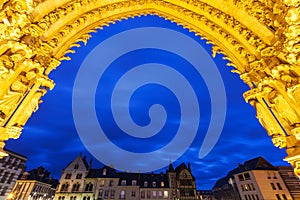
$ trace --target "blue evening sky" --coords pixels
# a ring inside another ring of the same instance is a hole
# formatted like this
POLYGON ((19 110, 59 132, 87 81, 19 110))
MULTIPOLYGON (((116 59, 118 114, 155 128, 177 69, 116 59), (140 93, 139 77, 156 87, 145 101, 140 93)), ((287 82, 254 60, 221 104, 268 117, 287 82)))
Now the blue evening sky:
MULTIPOLYGON (((172 52, 149 48, 136 50, 120 56, 111 64, 99 81, 95 97, 97 117, 108 138, 120 148, 137 153, 142 153, 155 151, 170 143, 175 136, 181 121, 180 117, 181 113, 179 103, 176 97, 168 88, 158 84, 147 84, 137 89, 132 95, 129 102, 130 115, 136 124, 142 126, 148 125, 151 121, 148 114, 150 107, 155 104, 159 104, 164 107, 166 115, 166 123, 157 134, 147 138, 134 137, 125 133, 119 128, 114 120, 112 112, 109 105, 113 87, 123 74, 133 67, 147 63, 160 63, 171 67, 183 74, 193 87, 199 101, 200 117, 200 122, 195 122, 191 112, 189 114, 191 121, 199 125, 197 134, 187 151, 176 160, 172 160, 175 167, 182 162, 191 163, 193 175, 197 178, 197 189, 211 189, 216 180, 226 175, 228 171, 234 168, 240 163, 258 156, 262 156, 274 165, 289 165, 282 160, 286 155, 285 151, 274 147, 264 128, 258 122, 254 108, 245 102, 242 96, 244 92, 248 90, 248 86, 243 83, 237 74, 231 73, 232 67, 226 66, 227 61, 222 59, 222 55, 218 55, 214 60, 223 79, 227 98, 227 107, 226 118, 223 130, 217 143, 209 154, 200 159, 198 155, 210 122, 211 114, 211 103, 208 89, 202 77, 193 72, 193 68, 186 60, 172 52)), ((198 36, 183 27, 157 16, 143 16, 118 22, 94 33, 85 47, 81 42, 82 47, 74 49, 76 54, 69 54, 71 61, 65 61, 54 71, 50 74, 50 78, 54 80, 56 84, 55 88, 44 96, 38 112, 34 113, 26 125, 21 136, 18 140, 10 140, 6 147, 28 157, 27 166, 28 170, 42 165, 51 172, 54 177, 59 179, 62 169, 81 152, 89 158, 93 157, 84 146, 78 134, 74 123, 72 111, 72 97, 74 82, 78 71, 85 58, 99 43, 123 31, 143 27, 162 27, 178 31, 193 39, 205 48, 210 56, 212 47, 198 36)), ((158 162, 169 158, 166 154, 153 158, 158 162)), ((98 167, 102 165, 97 159, 93 158, 93 166, 98 167)), ((82 121, 88 126, 92 126, 88 117, 82 121)), ((133 41, 124 41, 124 43, 116 44, 121 46, 133 41)), ((146 79, 148 74, 143 74, 139 79, 146 79)), ((134 160, 124 160, 124 162, 134 162, 134 160)), ((126 83, 122 89, 126 90, 126 83)), ((82 101, 83 108, 86 102, 82 101)), ((97 68, 97 60, 95 64, 97 68)))

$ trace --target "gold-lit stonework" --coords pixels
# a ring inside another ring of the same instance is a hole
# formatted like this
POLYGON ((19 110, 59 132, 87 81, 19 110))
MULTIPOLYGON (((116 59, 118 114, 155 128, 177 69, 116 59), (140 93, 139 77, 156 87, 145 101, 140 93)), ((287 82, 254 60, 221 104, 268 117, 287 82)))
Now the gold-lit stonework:
MULTIPOLYGON (((300 53, 300 0, 294 0, 80 0, 0 0, 0 128, 0 149, 2 149, 6 140, 10 138, 18 138, 27 120, 37 109, 43 95, 55 85, 48 77, 49 73, 59 65, 62 60, 69 60, 64 54, 72 52, 71 47, 79 45, 79 41, 86 42, 91 37, 89 33, 116 21, 131 17, 149 14, 158 15, 175 22, 185 27, 206 39, 213 44, 213 57, 218 53, 224 54, 241 78, 251 89, 244 94, 244 99, 257 109, 257 118, 266 129, 275 146, 286 149, 288 155, 285 159, 294 167, 296 175, 300 176, 300 53)), ((3 150, 0 157, 4 155, 3 150)))

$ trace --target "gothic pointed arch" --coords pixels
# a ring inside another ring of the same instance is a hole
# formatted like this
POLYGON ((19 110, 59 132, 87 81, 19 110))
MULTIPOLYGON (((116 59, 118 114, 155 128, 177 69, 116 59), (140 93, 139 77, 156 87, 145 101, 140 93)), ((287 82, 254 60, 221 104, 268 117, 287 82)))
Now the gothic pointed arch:
MULTIPOLYGON (((8 138, 18 138, 21 133, 23 127, 33 112, 37 111, 43 95, 54 87, 54 83, 48 76, 50 72, 58 66, 62 60, 68 60, 66 53, 72 52, 71 47, 80 45, 79 40, 85 43, 91 37, 89 33, 122 19, 148 14, 161 16, 185 27, 206 39, 212 44, 213 57, 218 53, 224 54, 241 78, 251 89, 244 94, 245 100, 255 107, 257 114, 257 118, 267 131, 275 146, 286 149, 288 154, 287 160, 295 168, 295 172, 300 176, 300 88, 299 84, 300 68, 300 44, 299 35, 300 29, 299 0, 151 0, 62 0, 58 1, 46 0, 0 0, 0 135, 1 149, 8 138)), ((3 150, 0 156, 5 154, 3 150)))

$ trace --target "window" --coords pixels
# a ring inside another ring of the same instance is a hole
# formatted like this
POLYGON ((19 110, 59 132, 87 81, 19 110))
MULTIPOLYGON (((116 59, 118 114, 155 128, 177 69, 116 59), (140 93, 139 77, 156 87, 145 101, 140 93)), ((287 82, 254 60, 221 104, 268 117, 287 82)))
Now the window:
POLYGON ((93 189, 93 184, 92 183, 88 183, 85 188, 85 191, 92 191, 93 189))
POLYGON ((251 179, 249 173, 244 173, 245 180, 250 180, 251 179))
POLYGON ((109 183, 109 187, 112 187, 114 185, 114 181, 112 180, 110 180, 109 183))
POLYGON ((100 180, 100 187, 104 187, 105 181, 104 180, 100 180))
POLYGON ((81 184, 78 183, 74 184, 72 188, 72 192, 78 192, 80 187, 80 185, 81 184))
POLYGON ((161 197, 163 196, 162 191, 158 191, 158 194, 159 198, 163 198, 161 197))
POLYGON ((156 182, 154 180, 152 183, 153 188, 154 187, 156 187, 156 182))
POLYGON ((164 191, 164 197, 165 199, 169 197, 168 191, 164 191))
POLYGON ((103 190, 99 190, 98 197, 98 199, 102 199, 103 194, 103 190))
POLYGON ((287 200, 287 198, 285 194, 282 194, 283 199, 286 200, 287 200))
POLYGON ((257 194, 254 196, 256 196, 256 200, 259 200, 259 198, 257 194))
POLYGON ((110 194, 110 198, 113 199, 114 199, 115 194, 115 190, 111 190, 110 194))
POLYGON ((103 171, 102 175, 105 176, 106 176, 107 172, 107 169, 103 169, 103 171))
POLYGON ((66 183, 67 184, 63 184, 60 191, 63 192, 69 191, 68 190, 69 185, 66 183))
POLYGON ((76 176, 76 179, 81 179, 82 178, 82 174, 80 173, 79 172, 76 176))
POLYGON ((152 198, 157 198, 157 192, 156 191, 152 191, 152 198))
POLYGON ((164 187, 165 185, 163 181, 161 183, 161 187, 164 187))
POLYGON ((145 191, 141 191, 141 198, 144 199, 145 197, 145 191))
POLYGON ((74 169, 79 169, 79 165, 77 163, 74 167, 74 169))
POLYGON ((131 196, 134 197, 136 196, 136 191, 132 191, 131 196))
POLYGON ((187 174, 185 173, 183 173, 183 178, 187 178, 187 174))
POLYGON ((7 180, 7 184, 10 184, 13 179, 15 175, 14 173, 11 173, 9 178, 7 180))
POLYGON ((271 183, 271 186, 273 190, 276 190, 276 188, 274 184, 275 183, 271 183))
POLYGON ((238 175, 239 181, 244 181, 244 178, 242 174, 240 174, 238 175))
POLYGON ((276 194, 276 198, 277 200, 281 200, 281 198, 279 194, 276 194))
POLYGON ((136 180, 132 180, 132 186, 136 186, 137 182, 136 180))
POLYGON ((120 199, 125 199, 125 190, 122 190, 120 194, 120 199))
POLYGON ((276 183, 279 190, 282 190, 282 188, 280 184, 281 183, 276 183))
POLYGON ((255 190, 255 187, 253 183, 251 183, 251 186, 252 190, 255 190))
POLYGON ((151 191, 147 191, 147 199, 150 199, 151 197, 151 191))
POLYGON ((71 179, 71 174, 69 173, 67 173, 65 177, 65 179, 71 179))
POLYGON ((249 200, 248 199, 247 195, 244 195, 245 199, 245 200, 249 200))
POLYGON ((104 198, 107 199, 109 195, 109 190, 105 190, 104 193, 104 198))
POLYGON ((148 187, 148 182, 146 180, 144 183, 144 187, 148 187))

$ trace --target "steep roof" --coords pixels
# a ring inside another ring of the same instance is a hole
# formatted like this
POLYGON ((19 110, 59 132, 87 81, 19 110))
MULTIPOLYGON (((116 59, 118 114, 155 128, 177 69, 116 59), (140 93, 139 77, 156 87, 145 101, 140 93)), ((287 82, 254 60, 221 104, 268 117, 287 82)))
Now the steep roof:
POLYGON ((150 173, 131 173, 121 172, 119 173, 118 174, 120 179, 119 181, 119 185, 121 185, 122 180, 126 180, 126 185, 130 185, 132 184, 132 180, 136 180, 137 181, 137 185, 141 187, 141 188, 145 188, 145 187, 144 182, 147 181, 147 186, 146 188, 165 188, 169 187, 169 184, 167 174, 162 173, 158 174, 150 173), (162 187, 161 182, 164 182, 164 184, 162 187), (153 185, 153 182, 157 183, 155 184, 157 185, 153 185))
POLYGON ((264 158, 260 156, 258 157, 257 157, 247 161, 245 161, 243 165, 241 163, 239 166, 228 172, 228 174, 224 177, 218 180, 215 185, 214 188, 216 187, 220 187, 228 183, 229 178, 235 176, 233 175, 252 170, 277 170, 274 166, 264 159, 264 158))
POLYGON ((107 178, 105 177, 113 178, 117 178, 118 176, 118 175, 115 169, 112 168, 107 166, 105 166, 100 169, 90 169, 88 175, 87 174, 86 178, 107 178))

